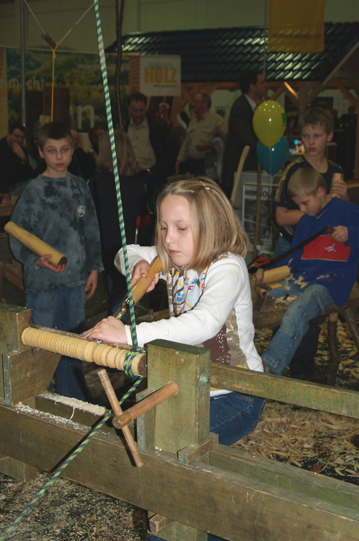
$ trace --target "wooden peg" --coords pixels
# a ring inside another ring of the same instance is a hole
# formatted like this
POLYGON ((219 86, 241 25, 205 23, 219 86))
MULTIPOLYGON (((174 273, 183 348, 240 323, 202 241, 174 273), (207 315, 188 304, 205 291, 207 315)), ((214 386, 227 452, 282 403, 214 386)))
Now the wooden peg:
POLYGON ((174 382, 170 382, 162 388, 156 391, 127 410, 119 416, 116 416, 112 421, 115 428, 122 429, 141 415, 147 412, 152 409, 156 406, 172 396, 177 394, 179 390, 178 385, 174 382))
MULTIPOLYGON (((98 375, 105 391, 108 399, 111 405, 111 407, 116 416, 120 416, 123 412, 121 407, 118 402, 117 398, 107 373, 105 369, 98 371, 98 375)), ((128 426, 124 426, 122 429, 123 434, 125 438, 135 463, 139 467, 143 467, 143 462, 128 426)))

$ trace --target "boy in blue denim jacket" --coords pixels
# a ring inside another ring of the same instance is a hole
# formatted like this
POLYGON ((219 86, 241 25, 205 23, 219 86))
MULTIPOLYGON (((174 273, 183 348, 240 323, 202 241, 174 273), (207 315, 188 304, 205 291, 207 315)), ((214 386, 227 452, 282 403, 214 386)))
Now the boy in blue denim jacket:
POLYGON ((289 265, 292 275, 288 282, 282 281, 282 287, 271 291, 270 295, 275 298, 287 295, 298 295, 289 306, 282 320, 280 327, 274 335, 262 358, 271 373, 280 375, 291 360, 298 346, 309 327, 309 321, 333 305, 343 306, 348 299, 355 281, 359 259, 359 207, 347 201, 326 193, 326 184, 322 175, 314 169, 304 168, 297 170, 290 178, 287 190, 289 196, 304 214, 295 229, 292 248, 328 226, 334 229, 333 234, 323 233, 310 243, 287 258, 281 265, 289 265), (301 276, 300 283, 296 283, 301 276))
MULTIPOLYGON (((65 255, 68 261, 67 265, 54 266, 48 261, 52 254, 46 254, 40 257, 13 238, 9 239, 14 257, 24 265, 24 276, 26 296, 26 306, 32 310, 32 323, 67 331, 76 331, 85 319, 84 307, 86 299, 92 298, 97 285, 98 272, 103 270, 102 264, 99 232, 96 214, 89 188, 83 180, 68 173, 67 168, 72 159, 73 143, 71 132, 65 125, 59 122, 53 122, 46 125, 40 130, 39 151, 47 166, 45 172, 29 183, 19 200, 12 216, 14 222, 65 255)), ((87 395, 82 362, 76 359, 62 357, 56 371, 56 392, 61 395, 85 400, 87 395)))

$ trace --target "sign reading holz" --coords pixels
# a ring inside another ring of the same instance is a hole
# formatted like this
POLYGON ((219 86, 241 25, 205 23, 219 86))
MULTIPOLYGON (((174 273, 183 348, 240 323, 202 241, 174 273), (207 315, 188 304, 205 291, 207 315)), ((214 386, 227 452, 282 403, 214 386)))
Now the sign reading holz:
POLYGON ((181 56, 173 56, 157 55, 155 56, 142 56, 140 59, 140 91, 148 96, 181 96, 181 56))

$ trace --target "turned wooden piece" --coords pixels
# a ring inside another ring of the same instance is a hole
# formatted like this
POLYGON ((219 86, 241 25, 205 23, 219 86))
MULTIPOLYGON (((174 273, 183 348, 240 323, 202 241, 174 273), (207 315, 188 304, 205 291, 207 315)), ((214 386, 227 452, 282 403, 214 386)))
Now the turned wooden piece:
POLYGON ((10 220, 4 227, 5 231, 25 246, 41 257, 46 254, 52 254, 52 256, 49 260, 54 266, 65 265, 67 264, 67 258, 62 254, 46 243, 37 237, 16 224, 10 220))
MULTIPOLYGON (((98 371, 98 375, 105 391, 108 399, 111 405, 111 407, 117 418, 123 413, 120 405, 117 399, 115 392, 105 369, 98 371)), ((143 467, 143 462, 128 426, 123 426, 122 431, 127 443, 135 463, 137 467, 143 467)))
MULTIPOLYGON (((122 349, 106 344, 98 344, 94 342, 75 337, 57 333, 50 330, 42 330, 28 326, 22 333, 21 338, 23 344, 33 347, 39 348, 88 362, 93 362, 99 365, 120 370, 124 370, 124 363, 128 348, 122 349)), ((147 376, 147 367, 146 355, 140 353, 134 357, 131 367, 132 371, 135 375, 147 376)))
POLYGON ((327 325, 328 333, 328 343, 329 347, 330 357, 328 365, 327 380, 327 384, 332 386, 336 384, 335 383, 337 373, 340 361, 340 357, 338 347, 337 333, 337 329, 338 313, 331 313, 329 317, 327 325))
MULTIPOLYGON (((162 269, 162 264, 158 255, 153 261, 148 271, 148 275, 144 278, 140 278, 132 287, 132 293, 134 304, 135 306, 146 292, 148 288, 151 284, 154 279, 156 274, 160 273, 162 269)), ((127 295, 124 301, 122 306, 114 315, 115 318, 120 319, 124 316, 129 306, 129 300, 127 295)))

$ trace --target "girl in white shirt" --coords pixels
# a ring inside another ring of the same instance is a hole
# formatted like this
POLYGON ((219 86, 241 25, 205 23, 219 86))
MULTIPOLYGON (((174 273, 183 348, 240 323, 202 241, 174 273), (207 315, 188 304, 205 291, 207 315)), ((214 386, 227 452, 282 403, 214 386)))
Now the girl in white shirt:
MULTIPOLYGON (((148 291, 154 288, 160 276, 167 281, 169 300, 170 318, 150 323, 145 322, 136 326, 139 347, 155 339, 163 339, 190 345, 203 345, 211 350, 211 361, 226 365, 239 366, 262 372, 264 367, 253 342, 254 334, 251 296, 248 273, 244 259, 248 243, 246 234, 226 197, 217 184, 204 177, 174 182, 166 186, 157 199, 157 247, 142 247, 134 245, 128 247, 129 264, 132 274, 132 285, 142 277, 146 277, 152 260, 158 253, 162 264, 162 273, 155 278, 148 291)), ((225 390, 212 390, 211 395, 211 408, 210 431, 219 434, 219 442, 226 445, 232 444, 254 429, 264 406, 264 399, 225 390)), ((99 339, 106 342, 132 343, 130 327, 110 316, 82 335, 88 339, 99 339)), ((125 272, 121 250, 116 257, 116 266, 125 272)))

